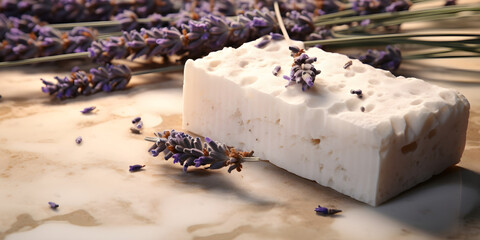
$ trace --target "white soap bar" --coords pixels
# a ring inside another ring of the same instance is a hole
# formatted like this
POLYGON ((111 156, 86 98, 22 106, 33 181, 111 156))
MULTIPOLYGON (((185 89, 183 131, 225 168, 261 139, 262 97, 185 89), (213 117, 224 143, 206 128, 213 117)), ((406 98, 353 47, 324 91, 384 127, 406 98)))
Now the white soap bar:
MULTIPOLYGON (((469 108, 469 104, 464 96, 454 91, 436 86, 415 78, 395 77, 390 72, 374 68, 355 59, 351 66, 344 70, 344 65, 350 60, 347 56, 323 51, 317 48, 309 48, 305 54, 319 59, 312 65, 321 71, 312 88, 303 92, 299 84, 286 87, 287 81, 281 77, 289 74, 293 62, 287 41, 274 41, 261 49, 254 46, 260 39, 237 48, 226 48, 194 61, 188 60, 185 66, 183 94, 184 98, 183 129, 247 151, 254 150, 255 155, 304 178, 313 180, 358 200, 375 206, 385 201, 459 162, 465 145, 469 108), (351 89, 361 89, 364 93, 362 98, 350 93, 351 89), (272 71, 278 65, 282 66, 278 76, 273 76, 272 71)), ((294 42, 298 47, 303 45, 298 42, 294 42)))

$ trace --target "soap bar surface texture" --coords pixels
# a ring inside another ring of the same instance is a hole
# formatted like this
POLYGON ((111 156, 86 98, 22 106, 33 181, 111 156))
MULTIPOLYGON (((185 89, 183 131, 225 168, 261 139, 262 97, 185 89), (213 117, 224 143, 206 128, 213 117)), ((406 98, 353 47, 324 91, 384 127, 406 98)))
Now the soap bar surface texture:
MULTIPOLYGON (((351 66, 343 68, 350 59, 344 55, 326 52, 317 48, 309 48, 305 53, 310 57, 317 57, 317 61, 312 64, 320 71, 312 88, 302 91, 302 86, 297 84, 286 87, 289 82, 281 77, 289 74, 293 61, 287 40, 273 41, 261 48, 254 47, 261 39, 245 44, 238 48, 227 48, 210 54, 202 59, 188 60, 185 66, 183 95, 184 99, 183 129, 246 151, 255 150, 255 155, 299 176, 312 180, 365 203, 375 206, 424 181, 459 162, 465 146, 469 109, 469 104, 466 98, 456 91, 439 87, 416 78, 396 77, 387 71, 377 69, 353 59, 351 66), (362 97, 352 94, 350 90, 362 90, 362 97), (276 77, 272 72, 277 65, 282 67, 276 77)), ((296 46, 303 47, 302 43, 294 42, 296 46)))

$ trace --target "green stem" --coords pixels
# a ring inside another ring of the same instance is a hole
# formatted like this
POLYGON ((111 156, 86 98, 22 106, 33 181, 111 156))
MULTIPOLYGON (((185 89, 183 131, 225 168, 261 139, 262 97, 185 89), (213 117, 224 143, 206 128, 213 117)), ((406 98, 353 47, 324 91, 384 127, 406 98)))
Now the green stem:
POLYGON ((346 10, 340 11, 333 13, 327 14, 319 16, 318 15, 315 19, 315 22, 322 20, 335 18, 348 16, 355 15, 356 13, 354 10, 350 9, 346 10))
POLYGON ((452 58, 480 58, 480 54, 476 55, 449 55, 441 56, 429 55, 425 54, 427 55, 410 55, 402 57, 402 60, 407 60, 426 59, 430 59, 437 58, 435 59, 452 58))
POLYGON ((28 59, 13 61, 4 62, 0 62, 0 68, 5 67, 10 67, 22 65, 38 63, 56 61, 73 59, 80 58, 87 58, 89 54, 87 53, 89 52, 81 52, 79 53, 74 53, 57 55, 53 56, 39 57, 28 59))
POLYGON ((480 34, 466 34, 444 33, 428 33, 424 34, 410 33, 401 33, 397 34, 393 34, 373 35, 368 35, 356 36, 352 35, 348 37, 332 39, 321 40, 309 41, 304 42, 305 46, 313 46, 317 44, 325 45, 342 44, 355 43, 360 42, 381 41, 410 38, 415 37, 446 37, 450 36, 455 37, 475 37, 480 38, 480 34))
POLYGON ((374 20, 390 18, 396 18, 406 16, 413 16, 421 14, 451 14, 466 11, 480 11, 480 4, 477 4, 469 6, 449 6, 438 8, 421 10, 407 11, 393 12, 373 14, 367 15, 348 17, 337 19, 320 22, 316 21, 315 26, 323 26, 327 25, 340 24, 352 22, 356 22, 361 21, 367 19, 374 20))
POLYGON ((137 71, 132 73, 133 76, 146 74, 164 72, 168 72, 179 71, 184 69, 184 65, 174 65, 172 66, 164 67, 153 69, 146 70, 142 71, 137 71))
MULTIPOLYGON (((121 25, 121 22, 116 20, 112 20, 108 21, 101 21, 85 22, 69 23, 55 24, 51 24, 47 25, 47 26, 58 29, 64 29, 78 27, 106 27, 117 26, 121 25)), ((136 20, 139 23, 147 23, 152 21, 148 18, 141 18, 136 20)), ((162 21, 167 21, 169 22, 173 20, 170 18, 164 17, 163 16, 162 21)))

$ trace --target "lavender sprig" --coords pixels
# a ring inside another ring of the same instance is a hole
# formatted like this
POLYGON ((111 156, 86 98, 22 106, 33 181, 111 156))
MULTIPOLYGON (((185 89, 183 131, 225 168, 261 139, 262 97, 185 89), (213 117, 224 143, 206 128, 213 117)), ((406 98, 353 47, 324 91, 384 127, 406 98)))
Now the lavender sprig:
POLYGON ((63 34, 57 30, 46 26, 35 25, 31 30, 31 32, 24 32, 17 28, 10 28, 5 34, 5 38, 2 44, 0 44, 0 61, 10 61, 26 59, 31 59, 35 57, 51 56, 66 53, 76 53, 86 51, 96 37, 96 32, 91 29, 80 27, 74 28, 66 34, 63 34))
POLYGON ((292 55, 294 58, 294 63, 290 72, 290 76, 285 75, 282 77, 290 82, 285 86, 287 87, 296 83, 302 85, 302 91, 304 91, 314 86, 315 76, 321 73, 321 71, 316 69, 313 64, 318 59, 315 57, 310 57, 304 53, 304 50, 299 48, 295 46, 291 46, 288 48, 292 51, 292 55))
POLYGON ((55 95, 56 98, 61 100, 69 98, 74 98, 80 95, 90 95, 102 91, 107 92, 124 89, 128 83, 131 77, 131 70, 125 65, 115 65, 107 64, 104 68, 103 66, 90 69, 90 73, 86 73, 85 71, 76 71, 72 72, 71 76, 62 78, 56 76, 57 84, 41 79, 44 85, 42 91, 51 95, 55 95))
POLYGON ((384 51, 373 50, 369 49, 366 54, 356 57, 363 63, 365 63, 377 68, 380 68, 386 70, 393 71, 397 69, 400 65, 402 60, 402 56, 400 50, 393 46, 388 45, 384 51))
POLYGON ((164 159, 167 160, 171 158, 174 159, 173 163, 180 163, 183 167, 183 171, 186 172, 189 166, 193 166, 198 167, 205 166, 205 169, 218 169, 229 166, 228 171, 229 173, 234 170, 241 171, 242 164, 245 160, 253 155, 253 151, 247 152, 238 151, 234 148, 207 138, 203 144, 199 137, 195 138, 185 133, 173 130, 171 131, 165 131, 162 133, 155 133, 155 137, 148 137, 144 140, 156 142, 147 150, 155 157, 162 153, 164 154, 164 159))
POLYGON ((52 23, 69 22, 100 21, 108 20, 113 16, 128 10, 133 12, 140 17, 145 17, 153 13, 165 14, 175 12, 174 4, 169 0, 147 0, 125 1, 95 0, 86 0, 84 1, 74 0, 7 0, 2 2, 0 9, 5 16, 14 16, 29 15, 37 17, 41 20, 52 23))

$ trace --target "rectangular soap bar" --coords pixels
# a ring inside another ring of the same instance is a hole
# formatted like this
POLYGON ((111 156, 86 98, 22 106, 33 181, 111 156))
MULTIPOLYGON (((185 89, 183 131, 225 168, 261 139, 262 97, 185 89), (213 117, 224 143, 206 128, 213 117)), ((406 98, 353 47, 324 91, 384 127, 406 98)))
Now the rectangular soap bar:
MULTIPOLYGON (((257 156, 302 177, 315 181, 360 201, 375 206, 424 181, 459 162, 464 149, 469 111, 469 104, 464 96, 454 91, 436 86, 415 78, 396 77, 387 71, 377 69, 353 59, 353 64, 345 69, 345 64, 350 60, 347 56, 314 48, 305 51, 308 56, 318 58, 313 64, 321 73, 317 76, 313 87, 303 92, 299 84, 285 87, 288 82, 281 77, 289 74, 293 61, 287 41, 273 41, 263 48, 254 47, 261 40, 257 40, 236 48, 226 48, 194 61, 189 59, 185 65, 183 94, 184 98, 183 129, 213 139, 244 150, 254 150, 257 156), (362 89, 363 98, 351 93, 352 89, 362 89), (278 65, 282 66, 278 76, 273 76, 272 71, 278 65)), ((294 42, 297 46, 302 47, 302 43, 294 42)))

